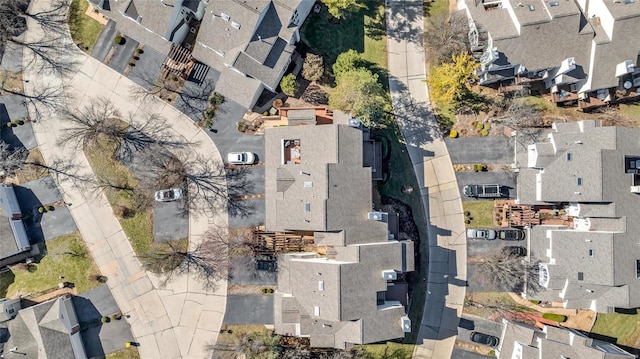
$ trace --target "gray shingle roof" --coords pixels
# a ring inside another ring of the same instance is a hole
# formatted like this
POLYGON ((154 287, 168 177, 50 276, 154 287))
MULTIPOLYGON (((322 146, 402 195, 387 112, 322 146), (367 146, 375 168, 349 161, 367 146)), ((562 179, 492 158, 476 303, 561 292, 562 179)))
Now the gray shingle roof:
POLYGON ((30 244, 24 224, 21 219, 22 215, 13 186, 2 184, 0 187, 0 259, 2 259, 30 250, 30 244))

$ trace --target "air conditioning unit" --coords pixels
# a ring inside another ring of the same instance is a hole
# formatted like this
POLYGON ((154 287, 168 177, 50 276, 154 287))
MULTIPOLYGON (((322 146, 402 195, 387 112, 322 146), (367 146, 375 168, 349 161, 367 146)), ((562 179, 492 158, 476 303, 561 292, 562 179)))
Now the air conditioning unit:
POLYGON ((402 317, 401 318, 401 326, 403 330, 403 332, 407 333, 411 332, 411 321, 408 316, 404 316, 402 317))
POLYGON ((374 221, 388 222, 388 214, 383 212, 368 212, 368 219, 374 221))
POLYGON ((383 270, 382 273, 383 278, 386 280, 396 280, 397 278, 397 273, 393 270, 383 270))
POLYGON ((360 128, 360 127, 362 124, 360 120, 351 118, 348 121, 348 126, 356 128, 360 128))

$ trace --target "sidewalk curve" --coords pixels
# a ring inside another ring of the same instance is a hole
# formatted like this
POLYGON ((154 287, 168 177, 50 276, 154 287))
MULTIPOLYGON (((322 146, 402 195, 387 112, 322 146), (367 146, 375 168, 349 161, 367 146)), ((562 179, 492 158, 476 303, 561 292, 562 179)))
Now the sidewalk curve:
MULTIPOLYGON (((208 358, 210 354, 205 345, 215 343, 221 326, 226 304, 226 281, 220 283, 216 291, 206 290, 192 275, 176 277, 163 288, 160 284, 161 280, 155 275, 144 271, 111 208, 102 190, 88 192, 68 181, 60 180, 58 185, 101 273, 108 277, 108 284, 118 305, 130 324, 142 358, 156 359, 193 358, 208 358)), ((134 119, 151 112, 165 117, 171 130, 186 140, 199 143, 189 150, 221 161, 220 154, 209 137, 189 119, 173 107, 161 101, 146 102, 136 99, 131 92, 137 85, 108 67, 78 50, 72 57, 78 64, 78 69, 72 75, 63 78, 53 71, 35 71, 36 66, 26 66, 30 60, 25 52, 25 93, 32 94, 46 86, 61 86, 64 90, 66 108, 71 111, 77 110, 94 98, 107 98, 117 107, 125 119, 129 113, 134 119)), ((59 112, 50 109, 40 108, 41 116, 33 125, 34 132, 45 162, 50 164, 58 158, 74 158, 78 173, 94 175, 84 155, 71 146, 59 145, 58 139, 68 125, 59 112)), ((227 219, 226 208, 210 217, 205 213, 192 213, 189 218, 189 240, 191 248, 202 242, 202 236, 211 224, 226 225, 227 219)), ((28 30, 25 36, 29 39, 38 39, 43 31, 36 22, 28 18, 28 30)), ((44 0, 31 0, 30 11, 45 11, 50 8, 51 2, 44 0)), ((35 118, 34 108, 30 106, 30 115, 35 118)))
POLYGON ((407 0, 386 0, 388 66, 389 70, 389 85, 394 111, 417 177, 425 213, 428 218, 429 264, 426 300, 414 358, 449 358, 452 354, 466 291, 466 240, 462 204, 452 163, 445 144, 439 133, 437 121, 431 110, 426 84, 425 53, 420 41, 424 32, 423 19, 423 2, 407 0))

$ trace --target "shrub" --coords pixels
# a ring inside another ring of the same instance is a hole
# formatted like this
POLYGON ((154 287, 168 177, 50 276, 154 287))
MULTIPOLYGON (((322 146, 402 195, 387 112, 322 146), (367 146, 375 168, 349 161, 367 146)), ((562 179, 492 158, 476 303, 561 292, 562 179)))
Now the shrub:
POLYGON ((474 121, 471 122, 471 126, 476 127, 478 123, 478 122, 474 120, 474 121))
POLYGON ((476 128, 479 131, 483 130, 484 126, 484 124, 482 123, 477 123, 476 128))
POLYGON ((205 110, 203 114, 205 119, 207 120, 211 120, 213 119, 215 115, 216 109, 212 107, 210 107, 205 110))
POLYGON ((141 54, 145 53, 144 52, 144 50, 140 48, 137 48, 136 51, 136 53, 141 54))
POLYGON ((134 60, 136 60, 136 61, 140 59, 140 57, 135 55, 131 58, 134 60))
POLYGON ((135 63, 134 62, 130 62, 129 65, 129 66, 134 67, 135 67, 135 63))
POLYGON ((262 288, 261 291, 263 293, 267 293, 267 288, 262 288))
POLYGON ((541 300, 535 300, 531 299, 533 300, 529 300, 529 302, 535 304, 535 305, 539 305, 541 302, 541 300))
POLYGON ((122 316, 120 313, 116 313, 114 314, 110 317, 114 320, 121 320, 122 316))
POLYGON ((21 119, 21 120, 16 121, 18 125, 24 125, 25 122, 21 119))
POLYGON ((41 214, 46 212, 46 211, 45 207, 41 206, 39 207, 38 208, 38 212, 41 214))
POLYGON ((209 100, 210 105, 215 106, 213 107, 220 105, 225 102, 225 97, 222 95, 216 92, 214 92, 212 96, 209 100))
POLYGON ((17 123, 13 122, 11 123, 11 127, 16 127, 19 125, 17 123))
POLYGON ((487 124, 484 124, 483 129, 488 131, 489 130, 491 129, 491 125, 489 123, 485 123, 487 124))
POLYGON ((268 111, 264 111, 263 114, 265 116, 269 116, 269 112, 268 111))
POLYGON ((233 332, 233 330, 232 329, 228 329, 227 332, 228 334, 232 334, 233 332))
POLYGON ((274 293, 274 289, 272 288, 268 288, 268 293, 274 293))
POLYGON ((542 317, 545 319, 551 320, 554 321, 561 323, 561 322, 565 322, 567 319, 567 317, 563 315, 552 313, 543 313, 542 317))
POLYGON ((466 224, 470 224, 471 222, 471 220, 470 219, 466 219, 465 222, 466 224))
POLYGON ((283 106, 283 102, 282 99, 277 99, 273 102, 272 106, 276 108, 279 108, 283 106))
POLYGON ((464 215, 466 216, 470 216, 470 211, 464 211, 464 215))
POLYGON ((120 35, 116 35, 114 39, 114 43, 119 44, 117 45, 122 45, 124 44, 126 40, 120 35))
POLYGON ((12 123, 10 122, 9 122, 5 125, 8 127, 12 127, 12 123))
POLYGON ((474 164, 473 167, 473 172, 479 172, 481 170, 480 165, 476 164, 474 164))
POLYGON ((104 316, 101 319, 101 323, 107 323, 111 320, 108 317, 104 316))
POLYGON ((288 74, 281 79, 280 86, 282 92, 288 96, 294 96, 295 94, 298 90, 298 84, 296 80, 296 76, 292 74, 288 74))
POLYGON ((485 137, 488 136, 488 130, 484 129, 483 128, 480 132, 481 136, 485 137))
POLYGON ((55 207, 53 205, 49 205, 46 207, 47 211, 54 211, 55 209, 55 207))
POLYGON ((455 130, 451 130, 449 134, 449 137, 452 138, 457 138, 458 136, 458 132, 455 130))

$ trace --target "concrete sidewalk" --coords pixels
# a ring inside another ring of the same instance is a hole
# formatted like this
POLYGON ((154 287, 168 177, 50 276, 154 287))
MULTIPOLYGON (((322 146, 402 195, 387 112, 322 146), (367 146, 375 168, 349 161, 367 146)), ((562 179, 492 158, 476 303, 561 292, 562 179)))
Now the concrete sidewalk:
MULTIPOLYGON (((166 287, 162 287, 158 277, 143 270, 127 238, 113 212, 102 190, 89 191, 73 182, 62 178, 58 185, 82 235, 86 242, 102 274, 108 277, 108 284, 118 305, 130 324, 142 358, 206 358, 211 355, 204 346, 216 342, 226 306, 226 282, 220 282, 216 291, 208 291, 192 276, 175 277, 166 287)), ((135 99, 131 91, 137 85, 96 60, 78 51, 72 58, 78 62, 78 70, 70 78, 61 78, 57 73, 50 71, 36 71, 37 67, 30 66, 24 69, 26 94, 32 94, 48 86, 60 86, 65 90, 66 103, 62 105, 70 111, 76 111, 94 98, 106 98, 113 102, 125 119, 131 113, 134 119, 153 112, 163 116, 176 134, 189 141, 197 143, 191 150, 201 155, 221 161, 220 155, 210 138, 190 120, 174 108, 160 101, 148 103, 135 99)), ((58 140, 69 124, 62 120, 61 111, 41 108, 40 120, 33 125, 36 138, 46 163, 51 163, 59 158, 74 160, 79 175, 87 174, 93 177, 93 173, 83 153, 72 146, 61 146, 58 140)), ((203 234, 211 224, 227 225, 226 208, 213 216, 209 216, 205 213, 191 213, 189 221, 189 235, 190 247, 194 247, 201 243, 203 234)), ((26 35, 30 38, 40 38, 42 30, 33 20, 27 18, 29 29, 26 35)), ((45 0, 33 0, 30 5, 32 11, 45 11, 51 4, 45 0)), ((30 107, 32 118, 37 116, 30 107)))
POLYGON ((425 212, 429 220, 429 265, 426 300, 416 348, 413 356, 417 358, 447 358, 451 357, 457 333, 457 328, 462 311, 466 289, 466 240, 462 204, 451 160, 444 142, 439 133, 437 122, 431 110, 426 86, 425 53, 421 45, 421 37, 424 31, 422 1, 399 0, 386 0, 387 44, 390 90, 396 119, 404 138, 419 184, 425 212))

